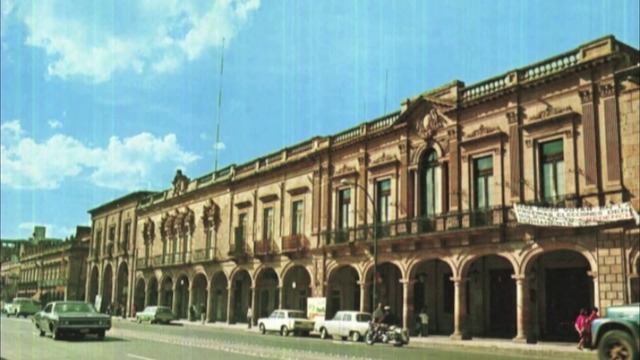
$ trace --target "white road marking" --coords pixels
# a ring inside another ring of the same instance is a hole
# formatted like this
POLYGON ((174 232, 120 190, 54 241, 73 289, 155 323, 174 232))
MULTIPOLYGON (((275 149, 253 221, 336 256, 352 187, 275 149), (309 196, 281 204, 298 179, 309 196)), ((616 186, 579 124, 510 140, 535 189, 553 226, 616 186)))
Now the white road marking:
POLYGON ((132 354, 127 354, 128 357, 134 358, 142 360, 154 360, 154 359, 146 357, 136 355, 132 354))

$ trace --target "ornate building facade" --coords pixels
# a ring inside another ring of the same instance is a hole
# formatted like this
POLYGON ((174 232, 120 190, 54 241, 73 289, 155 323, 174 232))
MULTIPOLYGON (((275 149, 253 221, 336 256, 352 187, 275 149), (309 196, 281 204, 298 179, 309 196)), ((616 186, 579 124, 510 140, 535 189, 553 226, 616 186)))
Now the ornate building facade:
MULTIPOLYGON (((257 319, 276 308, 306 309, 307 297, 326 297, 328 314, 347 309, 373 310, 373 297, 392 308, 402 325, 411 329, 418 310, 428 307, 430 331, 460 339, 478 336, 507 337, 519 341, 573 337, 573 318, 581 307, 603 307, 638 300, 639 228, 632 220, 582 228, 532 226, 516 222, 513 204, 528 204, 572 209, 603 206, 631 201, 633 208, 639 209, 640 133, 638 50, 606 36, 554 57, 469 86, 458 80, 403 101, 399 110, 331 136, 316 138, 193 180, 178 172, 171 189, 142 198, 131 216, 135 255, 128 259, 136 271, 130 279, 132 299, 138 309, 151 304, 169 305, 180 317, 187 317, 189 304, 204 305, 208 321, 242 322, 249 306, 257 319)), ((99 225, 94 217, 94 239, 108 225, 99 225)))

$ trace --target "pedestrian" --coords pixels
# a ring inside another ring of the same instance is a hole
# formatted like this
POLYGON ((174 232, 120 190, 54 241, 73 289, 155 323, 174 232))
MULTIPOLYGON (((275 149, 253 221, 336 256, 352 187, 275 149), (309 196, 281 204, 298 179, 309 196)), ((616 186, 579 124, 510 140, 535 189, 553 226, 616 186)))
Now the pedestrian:
POLYGON ((192 322, 196 320, 196 309, 194 304, 191 304, 189 308, 189 321, 193 321, 192 322))
POLYGON ((133 304, 132 305, 132 310, 131 308, 132 316, 132 317, 136 317, 135 316, 137 313, 137 307, 135 303, 133 304))
POLYGON ((247 317, 248 329, 251 329, 252 325, 252 309, 249 305, 246 316, 247 317))
POLYGON ((205 324, 206 313, 206 309, 203 303, 200 303, 200 318, 203 325, 205 324))
POLYGON ((591 311, 591 312, 587 317, 586 321, 585 322, 585 329, 586 335, 585 346, 589 348, 590 349, 592 348, 591 339, 591 330, 593 321, 599 318, 599 309, 595 306, 591 311))
POLYGON ((575 324, 575 328, 579 335, 579 341, 577 347, 578 350, 582 350, 586 340, 587 340, 587 333, 585 328, 586 322, 588 319, 587 311, 583 307, 579 313, 576 319, 575 324))
POLYGON ((427 306, 425 305, 421 311, 419 315, 421 325, 420 334, 421 337, 426 337, 428 336, 428 332, 429 318, 427 310, 427 306))
POLYGON ((372 318, 373 316, 373 322, 376 323, 380 323, 382 320, 384 316, 383 307, 382 303, 378 303, 377 307, 373 313, 372 318))
POLYGON ((119 310, 121 315, 123 319, 126 319, 126 313, 124 304, 120 304, 120 310, 119 310))

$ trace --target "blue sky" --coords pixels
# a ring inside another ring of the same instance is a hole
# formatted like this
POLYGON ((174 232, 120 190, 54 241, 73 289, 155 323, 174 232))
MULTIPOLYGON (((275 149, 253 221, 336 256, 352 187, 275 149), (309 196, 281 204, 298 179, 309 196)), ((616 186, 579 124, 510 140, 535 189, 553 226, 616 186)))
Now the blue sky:
POLYGON ((1 0, 1 213, 1 238, 27 238, 35 224, 46 225, 49 236, 67 237, 77 225, 91 224, 87 210, 134 190, 160 190, 168 188, 177 167, 193 178, 213 171, 215 146, 219 148, 219 169, 233 163, 239 164, 316 136, 332 134, 398 109, 401 100, 456 79, 471 84, 577 47, 583 43, 610 33, 633 47, 639 48, 639 0, 603 1, 509 1, 263 0, 57 0, 1 0), (218 116, 218 84, 223 83, 220 142, 215 145, 215 123, 218 116), (220 79, 220 62, 224 37, 224 76, 220 79), (385 104, 385 73, 388 77, 385 104))

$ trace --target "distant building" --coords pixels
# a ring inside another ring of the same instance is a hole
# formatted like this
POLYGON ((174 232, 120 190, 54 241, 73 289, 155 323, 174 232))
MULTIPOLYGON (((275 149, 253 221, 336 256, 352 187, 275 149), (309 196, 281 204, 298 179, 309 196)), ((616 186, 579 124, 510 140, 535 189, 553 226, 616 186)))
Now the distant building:
POLYGON ((18 256, 13 261, 2 264, 2 282, 12 285, 3 292, 3 297, 10 299, 15 296, 24 297, 31 297, 44 303, 54 300, 84 300, 85 273, 86 259, 91 231, 90 227, 78 226, 74 235, 68 241, 46 238, 46 229, 42 227, 35 227, 32 238, 18 242, 18 256))
POLYGON ((18 282, 20 271, 20 263, 16 261, 3 261, 0 265, 0 300, 4 302, 11 302, 13 298, 17 296, 18 282))

